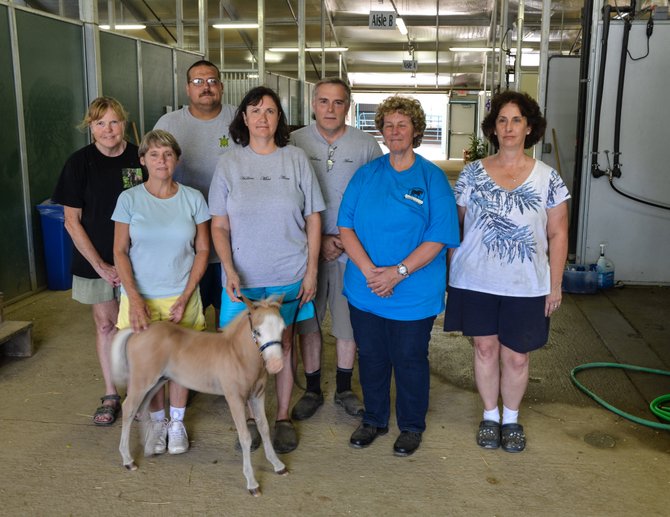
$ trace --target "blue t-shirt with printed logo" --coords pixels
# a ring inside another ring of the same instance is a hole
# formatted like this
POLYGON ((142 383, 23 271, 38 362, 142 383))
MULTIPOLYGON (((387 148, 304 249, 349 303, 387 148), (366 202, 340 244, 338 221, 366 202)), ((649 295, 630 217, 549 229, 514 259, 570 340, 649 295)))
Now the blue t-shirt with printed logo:
POLYGON ((437 242, 446 245, 428 265, 412 273, 394 288, 394 295, 384 299, 371 292, 364 276, 352 260, 347 263, 344 278, 344 294, 350 303, 357 308, 386 318, 405 321, 422 319, 439 314, 444 308, 444 298, 446 283, 446 249, 459 246, 459 224, 454 196, 445 174, 441 169, 419 155, 410 169, 398 173, 390 164, 389 155, 385 155, 361 167, 351 180, 344 194, 338 216, 338 226, 353 230, 373 263, 377 266, 396 266, 424 242, 437 242))

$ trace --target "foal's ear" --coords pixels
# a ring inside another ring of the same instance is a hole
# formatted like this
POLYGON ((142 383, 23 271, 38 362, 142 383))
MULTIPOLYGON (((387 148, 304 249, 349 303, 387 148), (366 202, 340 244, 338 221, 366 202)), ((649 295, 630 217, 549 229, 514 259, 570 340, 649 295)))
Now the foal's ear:
POLYGON ((268 297, 266 301, 271 304, 275 304, 279 307, 281 307, 285 294, 281 294, 279 295, 272 295, 268 297))
POLYGON ((253 302, 247 298, 244 294, 240 293, 240 297, 243 301, 247 307, 250 312, 253 308, 253 302))

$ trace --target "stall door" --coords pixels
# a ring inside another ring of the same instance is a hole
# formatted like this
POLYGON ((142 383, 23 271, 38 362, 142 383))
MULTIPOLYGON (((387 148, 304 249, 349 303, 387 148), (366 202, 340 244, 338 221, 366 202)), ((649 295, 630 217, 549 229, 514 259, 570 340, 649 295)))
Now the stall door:
POLYGON ((463 150, 468 148, 470 138, 476 131, 477 107, 475 101, 450 101, 449 122, 449 132, 448 155, 448 159, 463 159, 463 150))

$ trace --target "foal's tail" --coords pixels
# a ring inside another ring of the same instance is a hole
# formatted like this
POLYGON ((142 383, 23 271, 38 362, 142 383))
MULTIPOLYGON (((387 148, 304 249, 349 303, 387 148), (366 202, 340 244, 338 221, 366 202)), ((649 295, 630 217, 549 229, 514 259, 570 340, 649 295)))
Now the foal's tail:
POLYGON ((129 368, 126 351, 127 342, 132 333, 132 329, 129 328, 118 331, 112 342, 110 355, 112 374, 114 382, 117 387, 127 386, 129 368))

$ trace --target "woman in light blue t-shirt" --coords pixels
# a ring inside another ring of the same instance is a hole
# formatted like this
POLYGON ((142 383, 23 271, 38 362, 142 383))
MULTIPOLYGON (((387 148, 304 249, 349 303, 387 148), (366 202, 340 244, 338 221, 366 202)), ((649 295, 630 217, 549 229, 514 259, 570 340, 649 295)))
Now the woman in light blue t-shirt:
MULTIPOLYGON (((172 177, 181 152, 179 145, 171 134, 162 130, 153 130, 145 135, 139 149, 140 162, 148 169, 148 181, 123 192, 119 198, 112 218, 115 222, 114 259, 121 280, 122 290, 117 328, 132 328, 134 332, 142 332, 152 321, 169 320, 188 328, 203 330, 205 325, 198 284, 207 266, 209 251, 209 215, 205 199, 198 190, 176 183, 172 177)), ((170 420, 166 418, 163 389, 150 401, 151 431, 145 443, 145 454, 160 454, 166 451, 173 454, 185 453, 189 446, 188 437, 183 422, 188 390, 169 380, 170 420)))

